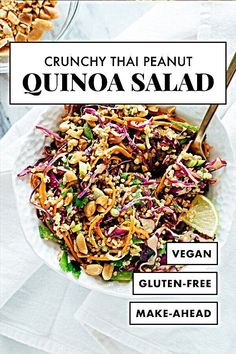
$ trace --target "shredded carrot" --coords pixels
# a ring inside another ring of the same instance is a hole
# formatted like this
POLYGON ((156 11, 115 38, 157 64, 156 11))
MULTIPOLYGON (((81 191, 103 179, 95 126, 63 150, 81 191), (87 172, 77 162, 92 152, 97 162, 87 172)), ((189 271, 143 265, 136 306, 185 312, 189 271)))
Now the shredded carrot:
POLYGON ((31 184, 34 189, 35 187, 36 189, 37 185, 39 185, 39 180, 40 180, 39 176, 38 176, 34 174, 31 176, 31 184))
MULTIPOLYGON (((139 227, 135 226, 134 228, 134 232, 138 234, 142 235, 142 238, 149 238, 150 235, 143 229, 139 227)), ((128 230, 131 228, 126 226, 121 225, 122 229, 127 230, 128 230)))
POLYGON ((126 126, 127 123, 123 120, 115 116, 105 116, 105 118, 110 120, 113 121, 114 121, 122 125, 125 124, 126 126))
POLYGON ((127 181, 126 179, 125 185, 129 185, 132 179, 132 175, 129 175, 127 181))
POLYGON ((96 158, 91 164, 92 167, 94 167, 101 158, 100 156, 96 158))
POLYGON ((156 198, 158 195, 164 187, 164 183, 166 178, 166 173, 164 173, 157 188, 155 192, 155 193, 156 198))
POLYGON ((95 216, 95 217, 91 223, 89 229, 88 235, 90 243, 95 247, 97 248, 98 246, 92 233, 95 225, 96 225, 96 223, 100 221, 102 219, 103 215, 104 214, 102 214, 95 216))
POLYGON ((130 148, 127 146, 126 146, 122 143, 120 143, 119 146, 124 149, 124 150, 129 152, 132 153, 132 148, 130 148))
POLYGON ((120 153, 125 156, 129 158, 131 158, 131 154, 128 151, 121 147, 117 145, 115 145, 113 146, 107 150, 108 154, 113 154, 120 153))
POLYGON ((108 183, 112 189, 113 191, 112 202, 108 209, 106 211, 104 215, 108 213, 113 207, 115 205, 116 199, 116 190, 114 185, 110 180, 108 183))
POLYGON ((63 196, 60 196, 58 200, 57 199, 57 203, 53 206, 53 214, 55 215, 57 210, 57 206, 59 202, 63 199, 63 196))
POLYGON ((90 260, 105 261, 109 261, 109 258, 105 256, 96 256, 98 257, 94 256, 88 256, 90 257, 86 257, 90 260))
POLYGON ((81 264, 83 263, 79 257, 77 255, 73 248, 72 241, 68 239, 68 236, 67 238, 66 233, 63 233, 63 238, 68 247, 69 248, 72 255, 75 259, 77 261, 81 264))
POLYGON ((175 116, 170 118, 173 120, 175 120, 181 122, 185 122, 187 121, 183 118, 179 116, 175 116))
POLYGON ((117 156, 111 156, 110 160, 116 160, 120 162, 123 160, 119 157, 117 156))
POLYGON ((122 250, 122 255, 124 255, 129 248, 134 229, 134 216, 131 216, 130 226, 129 228, 129 232, 126 238, 125 244, 122 250))
POLYGON ((135 227, 134 230, 135 232, 142 235, 146 238, 149 238, 149 233, 144 230, 144 229, 137 227, 135 227))
POLYGON ((38 177, 41 181, 40 183, 38 193, 39 191, 39 198, 41 206, 47 209, 47 205, 45 203, 47 199, 46 184, 44 181, 45 176, 44 175, 43 173, 38 173, 34 175, 36 176, 34 177, 38 177))
POLYGON ((113 191, 112 201, 111 205, 107 208, 105 212, 95 217, 90 225, 88 234, 90 242, 94 247, 98 247, 98 246, 92 233, 93 231, 94 230, 100 237, 105 238, 100 228, 100 226, 96 227, 94 226, 101 220, 102 220, 105 215, 111 210, 115 203, 116 199, 116 192, 114 184, 111 181, 107 183, 109 184, 113 191))
POLYGON ((125 120, 129 122, 130 121, 140 122, 144 122, 148 119, 141 117, 124 117, 125 120))
POLYGON ((99 225, 96 227, 95 226, 95 230, 99 237, 103 239, 105 239, 105 236, 102 231, 99 225))

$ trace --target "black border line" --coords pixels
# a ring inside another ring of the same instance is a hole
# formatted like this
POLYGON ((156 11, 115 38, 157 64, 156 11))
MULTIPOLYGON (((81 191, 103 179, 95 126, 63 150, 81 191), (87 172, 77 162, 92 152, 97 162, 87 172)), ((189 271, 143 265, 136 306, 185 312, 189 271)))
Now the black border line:
POLYGON ((171 244, 167 242, 166 261, 166 265, 183 265, 198 266, 207 265, 205 266, 212 265, 218 265, 218 249, 219 251, 218 242, 213 241, 215 242, 198 242, 200 243, 194 242, 184 242, 180 244, 192 244, 190 245, 197 244, 216 244, 216 263, 196 263, 198 264, 190 263, 177 263, 169 264, 168 261, 168 244, 171 244))
MULTIPOLYGON (((225 54, 225 84, 224 82, 225 89, 225 93, 224 102, 220 103, 219 102, 201 103, 174 103, 176 105, 208 105, 212 104, 227 105, 227 93, 226 82, 227 74, 226 76, 227 70, 227 41, 44 41, 34 42, 31 41, 27 42, 10 42, 9 61, 9 105, 20 105, 18 106, 25 105, 31 106, 48 105, 56 105, 70 104, 70 105, 74 104, 78 104, 78 102, 72 103, 67 102, 61 103, 12 103, 11 88, 11 74, 12 68, 11 45, 25 45, 34 43, 38 45, 48 43, 54 44, 61 43, 78 43, 76 44, 84 43, 88 44, 95 43, 127 43, 129 44, 134 43, 138 43, 143 44, 150 43, 154 44, 159 43, 177 43, 202 44, 206 43, 208 44, 215 43, 219 43, 224 44, 225 54)), ((145 103, 139 102, 139 104, 144 104, 153 105, 157 104, 164 105, 174 105, 173 102, 162 103, 158 102, 151 103, 143 102, 145 103)), ((125 104, 123 103, 117 103, 109 102, 109 104, 125 104)), ((135 103, 124 103, 127 105, 135 103)), ((95 104, 91 102, 90 104, 95 104)), ((85 103, 80 102, 81 104, 85 103)))
POLYGON ((219 324, 219 303, 216 301, 130 301, 129 304, 129 325, 136 326, 150 326, 148 325, 155 326, 166 326, 164 325, 174 326, 178 325, 185 326, 214 326, 219 324), (131 323, 131 304, 134 303, 140 303, 138 304, 147 303, 153 303, 158 304, 165 303, 175 303, 173 304, 182 303, 191 303, 198 304, 202 303, 207 304, 212 303, 216 304, 216 323, 193 323, 189 324, 185 323, 153 323, 131 323))
POLYGON ((132 295, 137 295, 137 296, 141 295, 150 296, 156 295, 161 296, 189 296, 187 295, 192 296, 192 295, 199 296, 197 295, 203 296, 201 295, 207 296, 218 295, 218 272, 213 271, 207 272, 191 271, 193 272, 187 271, 181 271, 177 273, 169 272, 163 273, 168 276, 174 274, 214 274, 217 276, 215 277, 216 283, 215 292, 213 293, 182 293, 178 294, 170 293, 153 293, 149 294, 145 293, 135 293, 134 290, 134 274, 140 274, 144 275, 146 274, 154 276, 154 275, 161 274, 159 273, 153 273, 155 272, 150 273, 146 273, 134 272, 132 276, 132 295))

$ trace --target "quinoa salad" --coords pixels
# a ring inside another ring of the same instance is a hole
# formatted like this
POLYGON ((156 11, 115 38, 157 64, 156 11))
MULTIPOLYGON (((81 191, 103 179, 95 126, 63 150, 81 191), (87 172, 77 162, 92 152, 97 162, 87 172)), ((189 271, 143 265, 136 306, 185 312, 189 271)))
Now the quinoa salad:
POLYGON ((133 272, 161 272, 178 271, 182 266, 166 265, 166 242, 197 242, 214 241, 215 235, 205 235, 183 221, 182 215, 188 211, 195 198, 200 195, 206 195, 210 186, 216 183, 215 170, 225 166, 226 162, 219 158, 209 161, 209 152, 211 148, 205 140, 203 144, 206 160, 200 156, 192 154, 189 147, 199 129, 177 115, 175 107, 161 107, 156 105, 66 105, 56 133, 42 126, 36 126, 46 138, 40 159, 33 165, 25 168, 18 176, 21 178, 27 175, 32 186, 30 201, 35 208, 40 221, 39 232, 41 238, 58 244, 61 250, 58 257, 61 269, 79 278, 82 268, 89 276, 100 276, 106 281, 129 281, 133 272))

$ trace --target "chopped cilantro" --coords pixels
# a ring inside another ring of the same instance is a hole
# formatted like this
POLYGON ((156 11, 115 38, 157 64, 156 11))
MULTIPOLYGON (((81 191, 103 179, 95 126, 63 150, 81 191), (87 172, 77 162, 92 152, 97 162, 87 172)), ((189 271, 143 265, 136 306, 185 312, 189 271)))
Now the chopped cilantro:
POLYGON ((139 178, 135 178, 132 182, 133 185, 138 185, 142 184, 142 182, 139 178))
POLYGON ((112 276, 111 280, 116 281, 129 281, 133 278, 132 277, 133 272, 123 271, 125 272, 117 272, 117 274, 112 276))
POLYGON ((79 278, 81 272, 80 265, 76 262, 72 260, 70 263, 68 260, 68 256, 66 252, 63 252, 60 258, 59 263, 61 269, 65 272, 70 272, 72 273, 74 277, 79 278))
POLYGON ((179 140, 180 144, 186 144, 188 142, 188 138, 184 138, 184 139, 179 140))
POLYGON ((72 188, 68 188, 70 189, 67 189, 63 192, 61 194, 64 198, 69 192, 72 193, 73 193, 73 189, 72 188))
POLYGON ((74 199, 73 197, 74 202, 76 205, 77 206, 80 208, 83 208, 88 202, 88 198, 85 196, 80 199, 79 199, 77 195, 74 195, 74 199))
POLYGON ((133 243, 136 244, 140 244, 145 242, 143 240, 139 238, 134 236, 132 239, 133 243))
POLYGON ((86 137, 90 140, 93 140, 93 134, 91 129, 88 123, 86 122, 84 125, 84 132, 83 130, 85 137, 86 137))
POLYGON ((120 174, 121 179, 122 179, 126 180, 129 174, 124 172, 120 174))
POLYGON ((81 270, 80 266, 77 262, 72 260, 69 264, 69 266, 70 270, 75 278, 79 278, 80 274, 81 274, 81 270))
POLYGON ((42 239, 44 239, 54 241, 58 241, 58 240, 53 234, 49 228, 44 225, 40 225, 38 228, 39 230, 39 234, 42 239))
POLYGON ((158 251, 158 255, 161 256, 164 254, 166 254, 166 241, 163 245, 163 248, 159 248, 158 251))

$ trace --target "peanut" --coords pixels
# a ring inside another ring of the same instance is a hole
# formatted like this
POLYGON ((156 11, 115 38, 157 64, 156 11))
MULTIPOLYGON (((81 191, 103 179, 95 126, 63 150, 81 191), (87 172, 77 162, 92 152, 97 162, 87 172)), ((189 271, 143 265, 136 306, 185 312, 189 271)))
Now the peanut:
POLYGON ((112 195, 113 194, 113 190, 110 188, 105 188, 104 191, 105 194, 112 195))
POLYGON ((67 206, 72 202, 73 198, 73 193, 67 193, 67 195, 65 199, 64 205, 67 206))
POLYGON ((69 163, 72 164, 76 164, 80 162, 82 158, 83 153, 79 151, 75 151, 72 155, 70 159, 69 158, 69 163))
POLYGON ((77 181, 78 178, 77 177, 73 171, 67 171, 63 177, 63 184, 65 185, 70 182, 77 181))
POLYGON ((84 254, 88 254, 88 251, 86 242, 85 238, 82 233, 81 234, 80 232, 76 238, 76 244, 79 251, 84 254))
POLYGON ((67 132, 67 134, 76 139, 80 139, 80 135, 81 136, 83 132, 83 128, 78 128, 77 131, 73 130, 74 129, 69 129, 67 132))
POLYGON ((91 201, 87 203, 84 207, 84 213, 86 217, 90 217, 95 213, 96 209, 96 205, 95 201, 91 201))
POLYGON ((96 199, 96 204, 98 204, 102 206, 105 206, 107 204, 108 200, 108 196, 102 195, 100 196, 96 199))
POLYGON ((105 263, 105 264, 102 271, 102 275, 103 279, 107 281, 111 279, 113 273, 114 267, 114 265, 109 263, 105 263))
POLYGON ((103 267, 101 265, 97 264, 90 264, 92 265, 87 265, 86 269, 85 270, 88 275, 96 276, 101 274, 103 269, 103 267))
POLYGON ((62 122, 59 126, 59 130, 62 132, 66 132, 69 128, 70 121, 69 123, 69 121, 66 121, 62 122))

